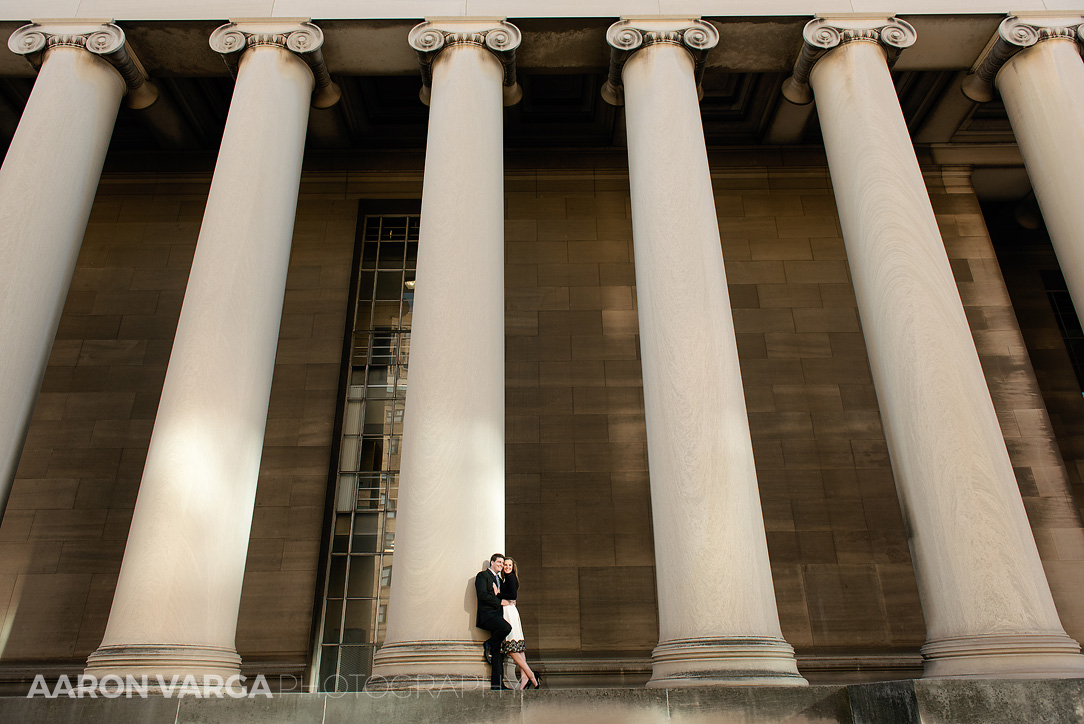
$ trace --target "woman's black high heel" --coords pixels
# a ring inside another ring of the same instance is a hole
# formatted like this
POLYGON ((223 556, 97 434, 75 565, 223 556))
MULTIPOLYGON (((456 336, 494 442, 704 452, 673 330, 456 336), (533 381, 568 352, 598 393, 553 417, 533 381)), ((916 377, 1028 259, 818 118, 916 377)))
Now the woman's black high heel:
POLYGON ((528 688, 539 689, 541 686, 542 681, 541 677, 536 674, 534 682, 528 682, 528 688))

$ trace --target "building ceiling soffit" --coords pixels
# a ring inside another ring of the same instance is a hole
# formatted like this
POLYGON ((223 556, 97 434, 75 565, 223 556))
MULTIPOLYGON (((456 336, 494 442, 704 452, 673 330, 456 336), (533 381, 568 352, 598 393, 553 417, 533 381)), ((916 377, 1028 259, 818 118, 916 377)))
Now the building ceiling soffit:
MULTIPOLYGON (((417 56, 406 40, 415 20, 316 20, 325 37, 322 51, 331 74, 366 76, 417 74, 417 56)), ((719 30, 720 41, 707 58, 707 68, 736 72, 789 72, 802 47, 802 30, 809 16, 778 16, 733 18, 704 17, 719 30)), ((613 18, 509 18, 523 33, 523 43, 517 51, 517 67, 526 71, 536 68, 572 72, 604 72, 609 63, 609 48, 604 37, 613 18)), ((190 21, 124 21, 119 23, 151 76, 199 77, 227 75, 220 57, 208 48, 208 39, 221 20, 190 21)), ((996 31, 1005 15, 898 15, 916 28, 917 40, 895 67, 899 70, 968 69, 996 31)), ((0 53, 0 77, 31 77, 34 70, 12 53, 0 53)), ((25 22, 0 22, 0 33, 9 36, 25 22)))

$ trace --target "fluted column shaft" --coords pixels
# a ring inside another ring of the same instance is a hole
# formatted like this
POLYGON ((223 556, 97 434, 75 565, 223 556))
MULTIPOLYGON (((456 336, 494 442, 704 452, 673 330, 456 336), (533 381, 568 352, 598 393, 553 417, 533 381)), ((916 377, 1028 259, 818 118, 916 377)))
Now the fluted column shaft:
POLYGON ((505 517, 504 386, 504 181, 502 100, 505 73, 492 45, 518 46, 519 32, 507 23, 423 23, 411 32, 411 45, 422 54, 424 91, 430 106, 411 335, 409 390, 405 409, 394 562, 385 643, 375 656, 372 686, 483 685, 489 678, 479 645, 483 631, 475 627, 474 575, 488 565, 489 555, 503 550, 505 517))
MULTIPOLYGON (((63 44, 45 50, 42 66, 0 171, 0 411, 0 518, 6 505, 84 235, 115 119, 126 85, 120 73, 104 59, 77 45, 63 44)), ((21 40, 19 32, 11 41, 21 40)))
POLYGON ((1061 36, 1040 41, 1010 58, 998 73, 995 82, 1005 106, 1052 243, 1079 315, 1084 316, 1084 198, 1080 184, 1084 160, 1084 67, 1077 39, 1061 36))
MULTIPOLYGON (((718 37, 710 24, 688 21, 676 26, 621 22, 611 27, 608 38, 616 49, 634 48, 621 70, 628 139, 636 281, 651 490, 660 630, 649 686, 660 687, 728 684, 800 684, 792 649, 782 638, 774 594, 710 174, 699 109, 694 51, 713 46, 718 37)), ((615 73, 611 70, 610 98, 614 96, 615 73)))
POLYGON ((927 627, 925 675, 931 677, 1079 675, 1084 669, 1077 644, 1064 633, 1053 603, 971 335, 878 36, 898 32, 903 25, 891 25, 855 34, 817 60, 809 76, 816 100, 855 292, 897 487, 906 523, 927 627))
MULTIPOLYGON (((181 312, 108 624, 102 644, 87 662, 89 674, 230 676, 239 672, 235 634, 290 252, 313 75, 306 63, 287 49, 283 34, 293 29, 311 39, 320 30, 291 24, 285 31, 276 25, 243 53, 181 312)), ((211 36, 231 48, 251 37, 227 25, 211 36)))

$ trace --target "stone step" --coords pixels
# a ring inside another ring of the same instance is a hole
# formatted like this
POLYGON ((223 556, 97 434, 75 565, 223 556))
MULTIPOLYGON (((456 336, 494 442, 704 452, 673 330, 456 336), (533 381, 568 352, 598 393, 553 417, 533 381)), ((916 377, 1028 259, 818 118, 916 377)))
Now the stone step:
POLYGON ((0 697, 0 721, 30 724, 79 721, 85 724, 268 724, 289 722, 297 724, 354 724, 367 721, 388 724, 735 724, 1018 724, 1022 722, 1049 724, 1084 724, 1084 679, 1045 680, 912 680, 838 686, 780 687, 704 687, 673 689, 547 689, 522 693, 439 690, 335 694, 331 693, 258 695, 250 698, 141 697, 93 698, 0 697))

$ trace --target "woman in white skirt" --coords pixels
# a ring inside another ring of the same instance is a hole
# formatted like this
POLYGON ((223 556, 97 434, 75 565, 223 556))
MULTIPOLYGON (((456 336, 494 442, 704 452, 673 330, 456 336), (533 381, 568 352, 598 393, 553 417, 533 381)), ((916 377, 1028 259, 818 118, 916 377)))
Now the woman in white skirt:
POLYGON ((503 571, 503 582, 500 589, 500 597, 511 602, 502 607, 503 617, 511 625, 512 629, 500 646, 503 654, 511 657, 520 671, 520 689, 539 688, 540 680, 528 666, 525 655, 525 643, 521 620, 515 603, 517 599, 519 583, 517 566, 512 558, 506 556, 503 571))

